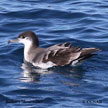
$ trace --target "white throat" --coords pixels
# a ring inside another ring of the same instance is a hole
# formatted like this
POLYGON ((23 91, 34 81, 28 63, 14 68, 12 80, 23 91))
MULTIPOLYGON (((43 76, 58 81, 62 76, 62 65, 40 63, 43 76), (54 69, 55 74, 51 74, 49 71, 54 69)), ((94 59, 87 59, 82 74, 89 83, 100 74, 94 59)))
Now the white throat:
POLYGON ((24 44, 24 59, 28 62, 30 62, 29 57, 29 52, 32 46, 32 42, 30 41, 26 41, 24 44))

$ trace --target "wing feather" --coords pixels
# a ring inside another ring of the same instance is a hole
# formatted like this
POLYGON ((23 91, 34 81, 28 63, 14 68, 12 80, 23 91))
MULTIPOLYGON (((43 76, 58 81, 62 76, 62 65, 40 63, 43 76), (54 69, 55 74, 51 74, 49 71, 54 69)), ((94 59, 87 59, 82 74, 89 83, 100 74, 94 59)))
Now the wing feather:
POLYGON ((77 47, 69 47, 72 45, 69 43, 65 43, 63 44, 59 44, 52 46, 48 48, 47 49, 43 59, 43 63, 44 61, 45 63, 49 61, 50 61, 58 65, 62 66, 68 64, 73 60, 78 58, 79 57, 81 52, 80 53, 81 48, 77 47))
POLYGON ((51 62, 52 62, 58 66, 63 66, 71 63, 76 60, 80 60, 81 59, 82 61, 82 58, 86 58, 84 59, 91 57, 90 55, 94 52, 99 51, 99 49, 93 48, 84 48, 76 47, 72 47, 70 43, 64 43, 62 44, 58 44, 50 47, 46 49, 46 51, 43 57, 43 62, 45 63, 50 61, 51 62))

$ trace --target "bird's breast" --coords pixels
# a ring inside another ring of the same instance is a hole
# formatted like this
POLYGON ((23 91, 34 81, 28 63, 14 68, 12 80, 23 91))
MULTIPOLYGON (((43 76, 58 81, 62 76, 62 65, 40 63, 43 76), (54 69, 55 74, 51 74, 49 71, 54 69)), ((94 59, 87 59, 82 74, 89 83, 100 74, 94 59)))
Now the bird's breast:
POLYGON ((27 62, 31 62, 31 54, 29 48, 25 47, 24 50, 24 58, 27 62))
POLYGON ((28 62, 30 62, 30 59, 29 54, 28 54, 24 52, 24 59, 28 62))

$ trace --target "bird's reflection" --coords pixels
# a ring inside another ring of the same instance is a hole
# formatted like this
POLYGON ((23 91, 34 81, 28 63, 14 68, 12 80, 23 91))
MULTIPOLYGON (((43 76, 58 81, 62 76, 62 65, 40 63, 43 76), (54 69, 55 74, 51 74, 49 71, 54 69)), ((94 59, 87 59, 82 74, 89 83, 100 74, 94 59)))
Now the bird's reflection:
POLYGON ((85 71, 82 67, 82 66, 75 67, 67 66, 63 66, 65 67, 60 68, 62 67, 57 67, 52 70, 57 73, 65 76, 68 77, 82 79, 83 77, 84 71, 85 71))
POLYGON ((81 81, 82 82, 84 74, 84 70, 85 71, 82 67, 83 66, 74 67, 68 66, 64 66, 66 67, 62 67, 62 69, 58 67, 56 67, 53 71, 63 76, 63 79, 62 77, 61 81, 64 85, 73 86, 80 86, 81 81))
POLYGON ((78 79, 82 79, 83 78, 83 74, 84 70, 80 67, 74 68, 68 66, 66 67, 67 66, 63 67, 56 67, 49 69, 42 69, 34 67, 32 67, 34 66, 26 62, 24 62, 21 67, 23 70, 23 78, 22 76, 21 81, 26 82, 39 82, 40 80, 41 75, 49 74, 54 73, 59 75, 63 75, 65 79, 61 79, 64 80, 68 78, 72 78, 71 79, 75 78, 78 79))
POLYGON ((21 67, 23 70, 23 78, 22 76, 21 81, 26 82, 36 82, 40 81, 40 75, 44 74, 48 74, 52 73, 52 71, 44 69, 36 68, 31 65, 31 64, 24 62, 21 67))

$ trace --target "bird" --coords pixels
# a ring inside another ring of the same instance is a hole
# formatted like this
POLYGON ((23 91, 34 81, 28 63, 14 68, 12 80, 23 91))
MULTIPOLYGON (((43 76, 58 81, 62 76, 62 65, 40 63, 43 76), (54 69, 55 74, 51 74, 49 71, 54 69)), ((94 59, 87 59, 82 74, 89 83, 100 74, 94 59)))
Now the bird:
POLYGON ((66 65, 76 66, 87 59, 95 55, 96 55, 95 52, 100 51, 102 51, 98 48, 92 48, 94 47, 88 48, 83 48, 74 46, 73 47, 71 43, 67 42, 63 43, 59 43, 48 47, 47 48, 43 48, 39 47, 39 41, 37 36, 35 32, 31 31, 24 31, 23 33, 19 34, 18 38, 14 39, 10 39, 8 42, 8 44, 15 42, 18 42, 24 44, 24 60, 29 63, 33 65, 35 67, 44 68, 42 69, 47 69, 52 67, 61 66, 68 66, 66 65))

